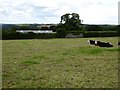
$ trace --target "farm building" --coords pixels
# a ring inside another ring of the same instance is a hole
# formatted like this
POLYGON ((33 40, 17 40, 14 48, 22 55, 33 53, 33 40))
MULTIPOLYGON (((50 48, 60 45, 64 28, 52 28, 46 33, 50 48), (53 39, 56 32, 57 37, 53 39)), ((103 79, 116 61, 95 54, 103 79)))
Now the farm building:
POLYGON ((36 34, 41 33, 56 33, 51 30, 16 30, 16 32, 21 33, 30 33, 31 32, 36 34))
POLYGON ((64 37, 69 38, 82 38, 83 37, 83 33, 81 33, 78 35, 74 35, 71 33, 68 34, 64 37))

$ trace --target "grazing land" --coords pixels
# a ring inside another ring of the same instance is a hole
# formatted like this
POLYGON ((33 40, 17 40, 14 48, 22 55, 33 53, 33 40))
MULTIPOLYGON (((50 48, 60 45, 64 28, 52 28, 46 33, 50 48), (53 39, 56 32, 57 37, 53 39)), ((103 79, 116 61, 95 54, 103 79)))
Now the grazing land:
POLYGON ((20 40, 3 40, 2 43, 2 72, 3 70, 2 79, 2 84, 3 88, 61 88, 113 88, 117 88, 118 86, 118 53, 120 50, 118 47, 118 37, 104 37, 100 38, 82 38, 60 39, 42 39, 20 40), (91 39, 92 40, 108 41, 112 43, 113 47, 112 48, 108 48, 89 45, 86 41, 91 39))

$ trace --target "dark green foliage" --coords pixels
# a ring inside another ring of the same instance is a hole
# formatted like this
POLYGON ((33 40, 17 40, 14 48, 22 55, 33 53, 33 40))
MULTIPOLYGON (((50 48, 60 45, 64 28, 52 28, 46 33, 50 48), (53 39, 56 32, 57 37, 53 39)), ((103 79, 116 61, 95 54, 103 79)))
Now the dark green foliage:
POLYGON ((43 24, 17 24, 19 25, 15 24, 3 24, 2 26, 2 30, 1 28, 2 36, 0 33, 0 37, 2 37, 2 39, 31 39, 48 38, 56 38, 56 37, 60 38, 64 38, 66 35, 67 34, 72 33, 74 35, 79 35, 80 33, 84 33, 84 37, 101 37, 116 36, 120 36, 120 26, 118 25, 93 25, 81 24, 81 20, 79 19, 79 15, 74 13, 70 14, 66 14, 62 16, 61 17, 61 23, 57 24, 58 25, 52 24, 48 24, 49 28, 48 27, 44 27, 40 28, 40 26, 43 24), (48 30, 53 30, 53 32, 57 32, 58 33, 48 34, 35 34, 31 32, 31 33, 26 34, 24 33, 25 34, 16 33, 16 30, 41 30, 39 29, 48 30))
POLYGON ((85 29, 84 27, 85 30, 84 37, 104 37, 115 36, 119 36, 120 35, 119 32, 119 27, 116 25, 85 25, 85 29))
POLYGON ((65 14, 61 16, 61 20, 59 24, 57 25, 56 30, 57 34, 55 35, 60 38, 64 38, 67 33, 70 33, 74 31, 74 33, 80 33, 80 32, 84 30, 82 28, 81 30, 80 23, 81 25, 81 20, 79 19, 79 15, 76 13, 71 13, 73 14, 66 13, 68 14, 65 14))
MULTIPOLYGON (((18 26, 16 25, 17 26, 13 25, 11 26, 10 24, 11 27, 7 29, 3 28, 2 31, 2 37, 3 41, 5 39, 37 39, 41 38, 39 39, 44 38, 55 38, 56 34, 55 33, 51 34, 52 33, 48 34, 43 34, 45 33, 41 34, 36 34, 32 32, 26 33, 16 33, 16 30, 30 30, 34 27, 36 26, 32 25, 32 26, 28 24, 29 25, 25 24, 23 24, 18 26)), ((32 30, 38 29, 36 28, 32 30)), ((6 24, 5 27, 7 27, 6 24)))
POLYGON ((118 26, 116 25, 85 25, 84 24, 85 28, 84 27, 85 31, 117 31, 118 30, 118 26))
POLYGON ((80 30, 71 30, 73 31, 69 31, 68 33, 72 33, 74 35, 78 35, 83 32, 80 30))
POLYGON ((115 31, 87 31, 84 33, 84 37, 106 37, 117 36, 117 32, 115 31))
POLYGON ((119 37, 120 35, 120 25, 118 25, 117 34, 119 37))
POLYGON ((85 28, 86 31, 103 31, 103 28, 98 25, 87 25, 85 28))
POLYGON ((38 62, 34 60, 26 60, 28 61, 24 61, 23 64, 31 65, 34 64, 38 64, 38 62))
POLYGON ((57 32, 56 36, 60 38, 64 38, 67 33, 65 29, 66 28, 57 28, 57 32))
POLYGON ((2 30, 12 30, 13 27, 17 27, 16 26, 15 24, 2 24, 2 30))
POLYGON ((18 28, 21 30, 29 30, 30 29, 30 25, 22 25, 18 28))
POLYGON ((48 30, 50 28, 46 27, 41 27, 41 30, 48 30))
POLYGON ((52 30, 54 31, 52 32, 56 32, 56 30, 57 26, 51 25, 49 29, 52 30))
POLYGON ((34 37, 37 39, 47 39, 52 38, 56 38, 56 33, 45 33, 47 34, 43 33, 45 34, 38 34, 34 37))
POLYGON ((79 30, 80 28, 81 20, 79 18, 79 14, 75 13, 70 14, 68 13, 61 16, 61 22, 60 20, 61 24, 64 24, 64 28, 68 31, 75 30, 79 30))
POLYGON ((13 32, 15 33, 11 32, 13 33, 8 32, 4 32, 2 33, 2 37, 3 41, 5 39, 42 39, 51 38, 55 38, 56 37, 56 33, 50 33, 50 34, 48 33, 44 34, 46 33, 40 34, 36 34, 31 32, 22 34, 23 33, 19 33, 13 32))
POLYGON ((0 27, 0 41, 2 38, 2 29, 0 27))

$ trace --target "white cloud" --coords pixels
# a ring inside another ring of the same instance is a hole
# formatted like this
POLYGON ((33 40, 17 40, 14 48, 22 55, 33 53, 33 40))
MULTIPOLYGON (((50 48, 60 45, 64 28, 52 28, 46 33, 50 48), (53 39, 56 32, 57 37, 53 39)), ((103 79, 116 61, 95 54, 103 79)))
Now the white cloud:
POLYGON ((117 2, 113 2, 111 1, 107 2, 100 0, 102 1, 97 3, 97 2, 92 3, 92 6, 91 4, 89 5, 88 3, 86 7, 80 7, 82 8, 78 11, 81 17, 84 21, 84 23, 88 23, 89 25, 89 23, 96 24, 117 24, 118 22, 118 5, 117 0, 115 1, 117 2))
POLYGON ((84 23, 93 24, 117 24, 118 22, 118 0, 75 0, 77 1, 73 0, 28 0, 0 0, 0 23, 33 23, 31 22, 36 23, 59 23, 60 19, 60 16, 66 13, 73 13, 71 12, 79 13, 81 19, 84 20, 84 23))

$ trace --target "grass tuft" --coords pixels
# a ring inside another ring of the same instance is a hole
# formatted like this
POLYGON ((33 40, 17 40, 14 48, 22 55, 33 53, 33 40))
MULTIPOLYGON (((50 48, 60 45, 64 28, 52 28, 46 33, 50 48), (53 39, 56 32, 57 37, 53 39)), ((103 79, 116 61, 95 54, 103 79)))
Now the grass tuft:
POLYGON ((30 65, 35 64, 39 64, 39 62, 32 60, 26 60, 28 61, 24 61, 23 64, 27 64, 30 65))

